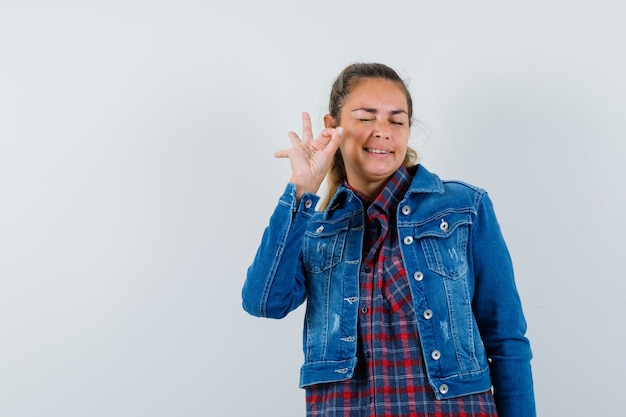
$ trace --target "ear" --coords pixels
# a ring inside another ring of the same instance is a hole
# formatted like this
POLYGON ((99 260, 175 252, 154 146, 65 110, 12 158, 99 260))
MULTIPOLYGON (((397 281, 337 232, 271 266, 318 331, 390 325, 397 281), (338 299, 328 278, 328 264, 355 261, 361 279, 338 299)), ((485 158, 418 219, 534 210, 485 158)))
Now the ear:
POLYGON ((324 117, 324 124, 325 128, 333 128, 337 127, 335 120, 330 114, 326 114, 324 117))

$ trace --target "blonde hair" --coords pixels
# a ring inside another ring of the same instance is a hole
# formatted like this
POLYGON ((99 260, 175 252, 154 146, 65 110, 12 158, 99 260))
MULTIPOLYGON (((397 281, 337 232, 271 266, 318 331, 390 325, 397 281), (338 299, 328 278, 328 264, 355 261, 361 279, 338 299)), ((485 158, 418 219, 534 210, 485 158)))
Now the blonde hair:
MULTIPOLYGON (((406 97, 408 110, 409 122, 411 126, 413 113, 412 99, 406 84, 398 74, 391 68, 383 64, 375 63, 356 63, 348 66, 341 72, 333 84, 330 95, 329 106, 329 113, 339 125, 341 110, 346 100, 358 82, 370 78, 379 78, 391 81, 398 84, 402 89, 406 97)), ((346 173, 342 155, 339 149, 334 156, 329 172, 326 179, 327 191, 323 197, 320 205, 320 209, 326 209, 338 188, 346 180, 346 173)), ((408 147, 403 163, 406 168, 415 165, 418 161, 418 153, 413 149, 408 147)))

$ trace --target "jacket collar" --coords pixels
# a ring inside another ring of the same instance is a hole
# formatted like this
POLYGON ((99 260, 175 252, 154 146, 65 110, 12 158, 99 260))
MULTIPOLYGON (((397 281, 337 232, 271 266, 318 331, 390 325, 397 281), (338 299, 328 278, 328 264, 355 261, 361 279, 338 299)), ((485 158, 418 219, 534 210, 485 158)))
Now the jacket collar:
POLYGON ((406 194, 408 196, 414 193, 443 193, 444 191, 443 183, 439 177, 429 171, 421 164, 409 168, 410 174, 414 176, 410 187, 406 194))
POLYGON ((333 212, 339 209, 344 210, 355 211, 363 210, 362 203, 356 194, 349 188, 342 184, 338 188, 335 194, 329 203, 327 208, 324 212, 324 218, 326 219, 331 216, 333 212))
MULTIPOLYGON (((408 168, 409 173, 413 178, 410 187, 406 194, 406 198, 412 194, 427 193, 443 193, 444 189, 442 181, 437 175, 430 172, 423 165, 419 164, 412 167, 408 168)), ((335 210, 340 209, 352 211, 356 211, 363 210, 362 203, 356 194, 349 188, 342 184, 338 188, 335 194, 324 213, 324 218, 328 218, 335 210)))

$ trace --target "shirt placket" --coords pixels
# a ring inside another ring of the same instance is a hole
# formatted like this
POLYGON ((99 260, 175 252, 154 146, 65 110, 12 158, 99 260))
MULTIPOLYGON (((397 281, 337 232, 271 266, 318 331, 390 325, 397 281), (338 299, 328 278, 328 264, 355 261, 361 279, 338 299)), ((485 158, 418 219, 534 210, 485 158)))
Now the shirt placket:
POLYGON ((371 383, 369 392, 366 400, 375 416, 377 405, 376 399, 379 395, 382 387, 377 386, 377 366, 380 361, 378 357, 380 350, 380 335, 382 331, 382 277, 384 266, 384 255, 382 251, 386 233, 384 233, 386 220, 383 213, 372 211, 367 223, 364 248, 370 247, 369 252, 363 256, 362 271, 366 279, 362 280, 361 313, 363 326, 363 358, 367 364, 368 379, 371 383))

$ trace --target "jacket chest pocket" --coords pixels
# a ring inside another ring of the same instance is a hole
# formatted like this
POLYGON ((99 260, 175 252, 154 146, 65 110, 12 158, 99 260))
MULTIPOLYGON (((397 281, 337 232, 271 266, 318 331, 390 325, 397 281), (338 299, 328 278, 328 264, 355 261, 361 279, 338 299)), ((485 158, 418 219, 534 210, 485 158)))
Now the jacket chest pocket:
POLYGON ((304 268, 311 273, 320 273, 329 269, 337 265, 342 259, 348 226, 348 221, 339 223, 316 223, 310 224, 305 233, 303 245, 303 256, 304 268))
POLYGON ((416 237, 420 243, 429 269, 449 279, 457 279, 465 275, 468 269, 467 248, 471 218, 469 213, 449 213, 437 216, 433 219, 416 227, 416 237))

